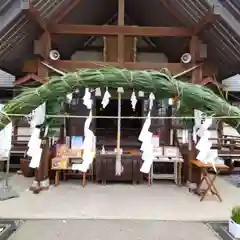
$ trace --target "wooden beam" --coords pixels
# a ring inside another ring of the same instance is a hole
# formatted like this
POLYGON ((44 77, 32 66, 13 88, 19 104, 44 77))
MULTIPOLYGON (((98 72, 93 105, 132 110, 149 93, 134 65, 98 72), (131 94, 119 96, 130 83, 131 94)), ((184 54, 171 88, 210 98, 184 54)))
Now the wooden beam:
POLYGON ((193 29, 194 35, 199 35, 208 28, 210 27, 219 19, 220 15, 218 14, 216 14, 211 11, 210 11, 204 16, 203 16, 201 20, 195 25, 193 29))
POLYGON ((46 21, 45 20, 41 15, 39 11, 34 7, 31 1, 32 0, 27 0, 29 1, 24 1, 23 5, 22 3, 22 8, 24 11, 29 17, 32 20, 43 30, 46 32, 50 32, 48 30, 48 26, 46 21))
MULTIPOLYGON (((98 52, 102 53, 104 46, 99 45, 99 46, 90 45, 86 47, 79 46, 81 47, 76 48, 76 51, 83 51, 98 52)), ((139 52, 144 53, 156 53, 156 49, 153 47, 149 45, 145 45, 147 46, 141 46, 139 47, 138 45, 137 50, 138 54, 139 52)))
POLYGON ((92 36, 90 35, 103 36, 110 36, 122 34, 126 36, 146 36, 151 37, 164 36, 187 37, 194 35, 192 29, 176 27, 151 27, 129 26, 125 26, 103 25, 99 26, 95 25, 84 25, 62 24, 50 24, 50 29, 51 33, 56 34, 74 34, 87 35, 92 36))
POLYGON ((27 74, 27 75, 23 77, 18 79, 14 82, 14 86, 16 86, 21 85, 26 83, 30 80, 33 80, 42 84, 46 81, 35 74, 27 74))
POLYGON ((37 39, 34 43, 34 54, 41 56, 43 59, 48 60, 50 51, 51 51, 51 40, 52 40, 50 35, 49 32, 44 32, 40 37, 38 41, 37 39))
POLYGON ((223 89, 227 87, 227 86, 223 84, 216 81, 217 80, 212 77, 205 77, 207 78, 203 78, 199 83, 201 85, 205 86, 211 84, 212 84, 217 87, 223 89))
MULTIPOLYGON (((173 74, 177 74, 186 70, 190 68, 191 64, 186 66, 180 63, 164 63, 142 62, 126 62, 122 63, 114 62, 89 61, 80 61, 62 60, 58 60, 56 61, 50 61, 49 63, 54 67, 58 69, 60 69, 67 72, 73 72, 79 70, 77 69, 85 68, 89 68, 94 69, 106 67, 115 67, 124 68, 132 70, 144 70, 148 69, 157 70, 157 71, 163 68, 168 68, 171 73, 173 74)), ((36 73, 38 68, 37 61, 35 60, 30 60, 26 61, 25 61, 24 65, 23 72, 34 73, 36 73)), ((203 75, 206 76, 211 76, 218 73, 216 67, 211 64, 206 63, 203 67, 203 75)))
POLYGON ((72 0, 70 4, 56 16, 53 22, 58 23, 64 19, 77 5, 82 1, 80 0, 72 0))

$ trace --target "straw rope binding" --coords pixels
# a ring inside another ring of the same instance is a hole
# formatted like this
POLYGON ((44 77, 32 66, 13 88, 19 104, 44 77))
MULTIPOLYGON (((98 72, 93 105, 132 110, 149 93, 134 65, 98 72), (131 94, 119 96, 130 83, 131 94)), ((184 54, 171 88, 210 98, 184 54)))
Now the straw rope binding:
POLYGON ((160 71, 160 72, 151 70, 141 71, 132 71, 125 69, 106 67, 105 68, 93 69, 82 69, 73 73, 67 73, 62 76, 57 76, 49 78, 49 81, 39 87, 32 89, 27 89, 21 94, 10 101, 5 105, 0 114, 0 128, 4 128, 11 120, 17 117, 17 114, 23 115, 27 115, 47 100, 53 101, 63 97, 79 88, 84 87, 94 88, 103 87, 115 88, 122 87, 125 89, 133 89, 137 91, 154 92, 156 100, 168 98, 177 97, 180 99, 179 114, 186 116, 191 116, 193 109, 199 109, 207 115, 219 118, 240 132, 239 122, 240 112, 239 108, 231 105, 226 101, 208 88, 200 85, 185 82, 178 80, 171 76, 168 70, 160 71))

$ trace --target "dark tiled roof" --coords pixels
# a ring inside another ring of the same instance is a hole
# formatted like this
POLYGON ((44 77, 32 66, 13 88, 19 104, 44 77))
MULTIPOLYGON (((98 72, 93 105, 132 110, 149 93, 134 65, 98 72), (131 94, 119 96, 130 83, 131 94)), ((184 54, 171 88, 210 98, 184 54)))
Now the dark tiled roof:
MULTIPOLYGON (((176 14, 177 18, 167 10, 161 2, 163 0, 132 0, 126 2, 126 12, 138 25, 159 26, 182 26, 193 27, 206 13, 211 7, 214 4, 221 17, 213 26, 202 35, 203 40, 208 44, 208 57, 218 62, 220 67, 222 76, 228 76, 238 72, 240 65, 240 1, 234 0, 167 0, 170 4, 172 9, 176 14)), ((1 20, 0 27, 0 68, 16 74, 20 74, 24 58, 33 58, 33 41, 41 34, 34 23, 30 21, 27 17, 21 10, 21 0, 5 0, 5 4, 0 7, 0 16, 1 20)), ((63 21, 67 23, 88 24, 104 24, 117 10, 117 0, 81 0, 79 4, 63 21)), ((57 12, 62 11, 72 0, 34 0, 33 3, 45 19, 53 19, 57 12)), ((172 59, 177 58, 181 53, 184 39, 171 38, 153 38, 160 49, 164 49, 165 53, 172 59)), ((58 44, 61 49, 66 49, 64 54, 68 56, 73 53, 78 44, 82 44, 87 39, 83 37, 73 37, 65 36, 60 38, 58 44)))

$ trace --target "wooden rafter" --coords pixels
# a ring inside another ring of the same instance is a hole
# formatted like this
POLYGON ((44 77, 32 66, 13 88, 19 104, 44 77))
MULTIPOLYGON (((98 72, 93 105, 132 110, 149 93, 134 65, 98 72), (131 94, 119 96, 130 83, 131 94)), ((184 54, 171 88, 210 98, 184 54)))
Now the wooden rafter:
POLYGON ((63 20, 77 5, 82 1, 80 0, 72 0, 70 4, 62 11, 55 17, 54 22, 57 23, 61 22, 61 20, 63 20))
POLYGON ((25 76, 16 80, 14 83, 14 87, 15 86, 27 83, 29 80, 33 80, 42 84, 46 81, 35 74, 31 73, 33 74, 28 74, 25 76))
POLYGON ((184 21, 183 20, 179 15, 179 14, 176 9, 175 6, 176 5, 172 3, 175 1, 170 2, 172 1, 166 0, 159 0, 160 3, 166 8, 169 13, 171 13, 172 16, 182 24, 185 25, 184 21))
POLYGON ((27 0, 29 1, 25 1, 22 7, 23 7, 23 9, 30 18, 32 20, 36 23, 37 23, 40 28, 46 32, 50 32, 48 30, 48 25, 44 18, 42 17, 40 13, 33 5, 31 1, 32 0, 27 0))
POLYGON ((70 34, 91 35, 102 36, 117 35, 122 34, 126 36, 150 36, 148 37, 166 36, 185 37, 194 35, 192 29, 175 27, 150 27, 128 26, 118 26, 104 25, 100 26, 90 25, 84 25, 62 24, 51 24, 50 26, 50 30, 52 34, 70 34))
MULTIPOLYGON (((193 30, 194 34, 192 35, 198 35, 202 33, 207 27, 209 27, 216 22, 216 21, 219 17, 219 14, 214 13, 213 10, 211 10, 204 16, 203 16, 201 20, 194 26, 193 30)), ((159 0, 166 8, 181 24, 185 25, 184 21, 182 19, 179 15, 175 7, 174 6, 173 2, 172 2, 168 0, 159 0)))
POLYGON ((204 16, 203 16, 201 20, 195 25, 193 29, 194 35, 199 35, 205 30, 210 27, 218 20, 219 16, 219 14, 215 14, 214 12, 210 11, 204 16))

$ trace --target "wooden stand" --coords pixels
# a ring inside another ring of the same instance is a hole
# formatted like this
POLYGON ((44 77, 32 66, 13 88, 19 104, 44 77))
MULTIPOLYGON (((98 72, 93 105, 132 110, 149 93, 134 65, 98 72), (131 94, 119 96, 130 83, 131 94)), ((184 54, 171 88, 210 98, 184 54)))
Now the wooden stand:
POLYGON ((154 162, 173 163, 174 173, 172 174, 154 174, 153 170, 153 164, 150 171, 150 172, 148 176, 148 185, 150 185, 153 183, 153 179, 169 179, 174 180, 175 184, 179 185, 180 186, 182 181, 181 180, 182 170, 182 166, 183 160, 180 158, 170 158, 162 156, 162 157, 155 158, 153 162, 154 165, 154 162))
POLYGON ((203 201, 204 199, 207 195, 209 191, 218 198, 221 203, 222 201, 222 199, 214 183, 220 170, 224 169, 228 169, 228 166, 227 166, 223 164, 215 164, 215 166, 217 170, 217 172, 215 172, 213 179, 208 172, 208 169, 212 169, 213 168, 212 164, 205 164, 197 160, 192 160, 191 162, 193 166, 195 166, 201 170, 202 175, 200 183, 196 190, 196 193, 201 196, 200 201, 203 201), (203 190, 201 188, 204 182, 208 183, 207 184, 207 188, 203 190), (202 192, 202 194, 199 193, 202 192))
MULTIPOLYGON (((63 169, 65 170, 55 170, 55 186, 58 186, 60 182, 60 175, 61 171, 71 170, 72 172, 72 169, 65 169, 67 170, 63 169)), ((78 174, 81 175, 82 175, 82 186, 84 187, 86 184, 86 177, 87 173, 83 173, 78 171, 78 174)))

